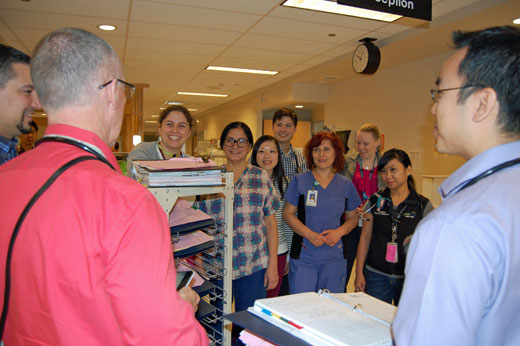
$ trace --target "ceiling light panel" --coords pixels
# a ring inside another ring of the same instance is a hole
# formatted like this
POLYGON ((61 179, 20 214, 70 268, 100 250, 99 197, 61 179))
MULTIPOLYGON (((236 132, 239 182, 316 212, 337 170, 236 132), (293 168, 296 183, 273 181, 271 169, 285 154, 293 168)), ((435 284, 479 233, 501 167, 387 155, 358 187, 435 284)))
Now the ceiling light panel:
POLYGON ((205 69, 208 70, 217 71, 230 72, 245 73, 254 74, 271 75, 275 75, 279 73, 279 71, 275 71, 263 70, 256 69, 236 68, 232 67, 214 66, 209 66, 205 69))
POLYGON ((189 92, 177 92, 178 95, 198 96, 215 97, 227 97, 230 95, 224 94, 219 94, 207 93, 189 92))
POLYGON ((305 9, 325 12, 370 19, 387 22, 392 22, 402 17, 402 16, 381 12, 344 5, 339 5, 335 2, 327 0, 287 0, 281 5, 285 6, 305 9))

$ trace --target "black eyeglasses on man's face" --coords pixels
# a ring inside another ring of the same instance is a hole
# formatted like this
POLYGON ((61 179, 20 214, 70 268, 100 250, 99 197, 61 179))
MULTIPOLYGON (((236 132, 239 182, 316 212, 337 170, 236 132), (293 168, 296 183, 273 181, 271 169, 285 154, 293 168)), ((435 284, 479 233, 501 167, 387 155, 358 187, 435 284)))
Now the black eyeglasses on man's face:
POLYGON ((130 99, 134 96, 135 92, 135 86, 127 82, 120 79, 113 79, 99 86, 99 88, 100 90, 104 88, 114 81, 122 83, 124 87, 125 91, 125 96, 128 101, 130 99))
POLYGON ((458 90, 463 89, 476 87, 483 88, 483 86, 481 85, 469 85, 465 86, 452 88, 438 89, 430 89, 431 96, 433 101, 435 102, 439 102, 441 98, 442 94, 442 92, 453 90, 458 90))

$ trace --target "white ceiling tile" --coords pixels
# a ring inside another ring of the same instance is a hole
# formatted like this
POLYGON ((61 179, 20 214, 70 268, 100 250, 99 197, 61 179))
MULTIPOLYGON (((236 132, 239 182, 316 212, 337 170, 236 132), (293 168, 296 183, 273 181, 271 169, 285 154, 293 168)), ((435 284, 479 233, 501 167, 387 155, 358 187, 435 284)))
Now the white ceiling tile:
POLYGON ((216 44, 230 44, 240 36, 240 33, 236 32, 220 30, 191 27, 176 25, 152 23, 133 21, 129 26, 129 36, 143 38, 147 38, 162 39, 170 41, 207 43, 216 44))
POLYGON ((239 58, 244 59, 244 63, 248 64, 247 63, 247 59, 254 59, 270 61, 280 61, 288 63, 297 63, 308 59, 312 55, 298 53, 284 52, 257 49, 249 48, 231 47, 225 51, 222 55, 224 57, 228 57, 239 58))
POLYGON ((252 33, 263 34, 277 36, 322 42, 339 44, 364 35, 369 31, 364 30, 335 26, 291 20, 276 18, 264 18, 249 31, 252 33), (337 36, 331 37, 327 36, 330 34, 334 34, 337 36))
POLYGON ((318 54, 336 46, 336 43, 328 43, 304 40, 298 40, 300 39, 281 37, 268 35, 246 34, 234 43, 234 46, 240 47, 285 51, 312 54, 318 54))
POLYGON ((258 21, 261 17, 257 15, 217 10, 160 3, 137 0, 133 1, 132 19, 146 22, 182 25, 193 27, 207 28, 234 31, 241 31, 245 30, 258 21))
MULTIPOLYGON (((46 12, 38 13, 30 11, 8 10, 2 10, 2 18, 10 27, 33 28, 50 31, 66 27, 73 27, 80 28, 99 34, 104 32, 98 29, 97 30, 97 25, 102 24, 103 20, 97 17, 91 17, 67 14, 47 13, 46 12)), ((114 35, 124 35, 126 28, 126 20, 121 20, 111 19, 106 21, 118 27, 118 29, 110 34, 114 35)))
POLYGON ((280 0, 242 0, 238 2, 235 0, 217 0, 219 1, 211 0, 162 0, 162 2, 193 7, 198 7, 214 9, 231 11, 235 12, 250 13, 262 15, 270 10, 274 7, 278 7, 280 0))
MULTIPOLYGON (((96 17, 102 17, 107 19, 112 18, 126 19, 128 14, 129 5, 132 0, 92 0, 84 1, 58 0, 32 1, 26 2, 18 0, 2 0, 1 7, 3 9, 15 9, 25 11, 50 12, 66 14, 96 17), (101 12, 103 15, 99 16, 101 12)), ((33 19, 37 19, 37 14, 33 19)))
POLYGON ((335 57, 347 54, 353 51, 357 45, 349 45, 345 44, 336 47, 321 54, 323 56, 331 57, 335 57))
POLYGON ((333 26, 340 26, 368 30, 375 30, 381 26, 383 22, 342 15, 317 11, 280 6, 270 13, 270 17, 274 17, 317 23, 325 24, 333 26))
POLYGON ((224 50, 226 46, 205 43, 183 42, 182 45, 178 42, 147 38, 143 38, 129 37, 128 39, 127 48, 135 50, 148 50, 158 52, 168 52, 175 53, 180 51, 184 54, 191 54, 211 56, 218 55, 224 50))
POLYGON ((211 65, 230 67, 235 67, 250 68, 264 70, 277 71, 281 71, 287 69, 295 64, 291 62, 273 61, 268 61, 250 58, 245 61, 241 58, 238 58, 221 56, 212 61, 211 65))

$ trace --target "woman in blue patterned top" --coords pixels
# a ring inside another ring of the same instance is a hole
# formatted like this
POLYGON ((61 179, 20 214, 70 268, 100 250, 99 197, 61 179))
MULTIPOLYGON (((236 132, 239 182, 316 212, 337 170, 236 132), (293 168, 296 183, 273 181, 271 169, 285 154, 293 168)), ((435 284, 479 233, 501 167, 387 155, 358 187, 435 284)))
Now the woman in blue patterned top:
MULTIPOLYGON (((251 131, 244 122, 234 122, 227 125, 221 134, 220 145, 227 158, 226 170, 234 172, 233 241, 233 295, 235 302, 235 311, 244 310, 253 305, 256 299, 265 298, 267 289, 275 288, 278 282, 277 265, 277 229, 275 215, 280 203, 271 180, 265 170, 255 166, 248 165, 247 156, 252 147, 253 139, 251 131)), ((216 218, 218 224, 224 220, 224 199, 220 197, 200 201, 200 209, 216 218)))
POLYGON ((281 156, 281 149, 277 140, 273 136, 265 135, 257 139, 253 148, 251 159, 251 163, 266 170, 272 180, 278 196, 280 198, 281 204, 275 214, 277 223, 278 233, 278 274, 279 278, 277 286, 273 289, 267 292, 267 298, 279 296, 280 289, 282 282, 283 276, 287 274, 289 269, 289 265, 287 253, 290 248, 290 244, 293 232, 283 219, 283 208, 285 203, 284 192, 287 188, 288 180, 284 172, 281 156))

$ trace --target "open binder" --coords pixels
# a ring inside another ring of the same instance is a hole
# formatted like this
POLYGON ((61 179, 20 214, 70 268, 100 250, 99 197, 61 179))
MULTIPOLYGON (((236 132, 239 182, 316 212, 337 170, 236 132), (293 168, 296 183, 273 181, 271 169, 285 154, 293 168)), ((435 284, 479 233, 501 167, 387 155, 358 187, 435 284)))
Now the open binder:
POLYGON ((313 345, 338 346, 353 346, 392 345, 390 327, 397 308, 364 293, 352 293, 332 294, 320 291, 320 293, 311 292, 258 300, 248 311, 270 323, 313 345))

